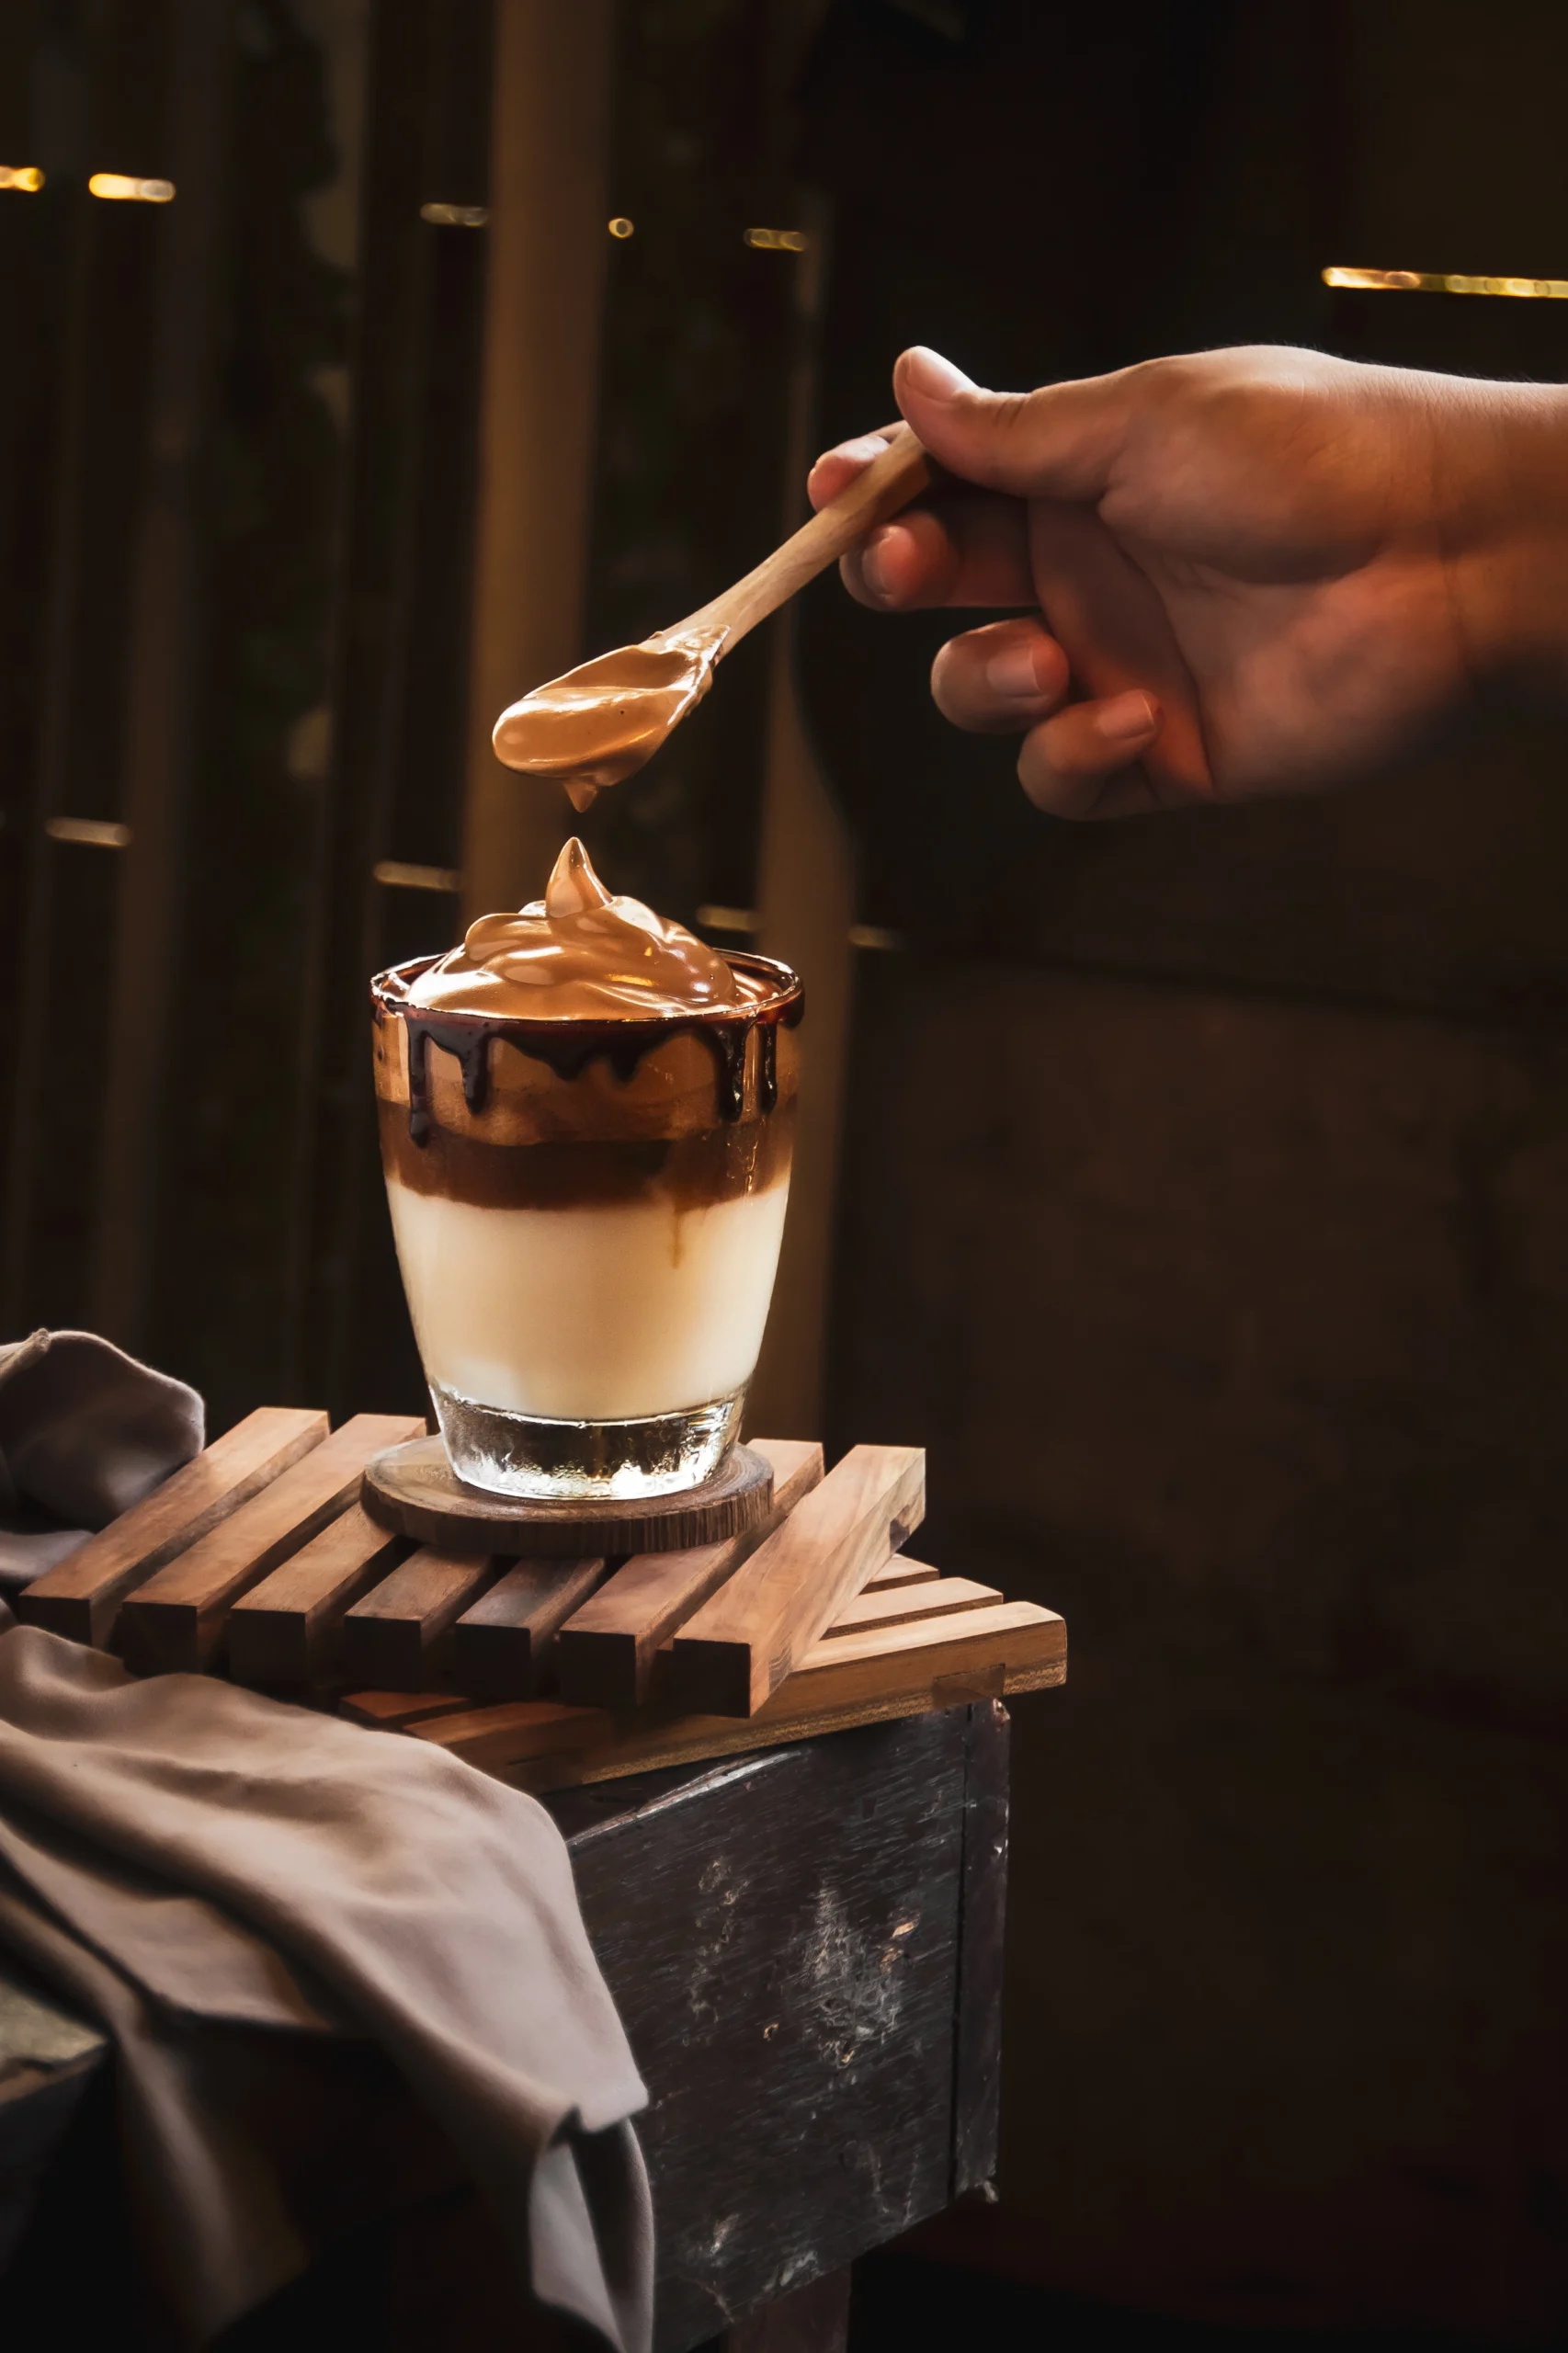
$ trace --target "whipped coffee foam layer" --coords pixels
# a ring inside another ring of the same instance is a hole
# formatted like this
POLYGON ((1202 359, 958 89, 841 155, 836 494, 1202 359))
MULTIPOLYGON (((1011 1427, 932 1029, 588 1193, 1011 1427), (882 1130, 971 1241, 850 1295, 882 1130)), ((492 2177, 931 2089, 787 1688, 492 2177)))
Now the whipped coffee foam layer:
POLYGON ((706 692, 724 639, 722 633, 620 648, 540 687, 504 711, 493 731, 494 747, 502 762, 518 771, 560 780, 578 811, 588 807, 600 789, 616 784, 641 768, 706 692))
POLYGON ((415 981, 407 993, 411 1009, 434 1013, 460 1012, 489 1017, 593 1020, 629 1015, 657 1018, 744 1007, 766 997, 767 986, 748 974, 737 974, 723 957, 673 921, 665 921, 636 899, 610 894, 596 874, 582 843, 574 836, 561 850, 543 898, 515 913, 484 915, 470 927, 460 949, 450 951, 415 981))

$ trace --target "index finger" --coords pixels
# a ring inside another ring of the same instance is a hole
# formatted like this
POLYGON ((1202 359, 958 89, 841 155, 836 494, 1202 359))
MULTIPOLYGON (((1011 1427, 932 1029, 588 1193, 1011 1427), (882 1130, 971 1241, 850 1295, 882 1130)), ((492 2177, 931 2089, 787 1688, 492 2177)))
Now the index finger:
POLYGON ((807 494, 814 511, 835 497, 864 468, 883 453, 902 419, 889 426, 846 440, 817 458, 808 476, 807 494))

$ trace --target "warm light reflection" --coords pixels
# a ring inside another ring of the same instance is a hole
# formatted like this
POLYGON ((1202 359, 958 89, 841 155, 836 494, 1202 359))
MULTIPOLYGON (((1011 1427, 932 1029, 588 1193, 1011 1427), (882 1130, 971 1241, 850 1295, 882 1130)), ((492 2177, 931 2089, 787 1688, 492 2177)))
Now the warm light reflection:
POLYGON ((130 846, 132 838, 131 828, 121 823, 58 816, 45 820, 44 830, 47 836, 58 842, 119 849, 130 846))
POLYGON ((750 248, 799 253, 807 251, 808 240, 805 233, 798 230, 753 227, 744 231, 744 241, 750 248))
POLYGON ((463 879, 457 870, 432 866, 388 859, 377 862, 372 869, 372 880, 384 886, 455 894, 460 892, 463 879))
POLYGON ((745 934, 756 932, 760 926, 760 917, 756 910, 721 904, 704 904, 697 908, 696 918, 699 926, 710 929, 745 934))
POLYGON ((481 205, 465 205, 434 201, 420 205, 420 219, 433 225, 476 228, 485 226, 490 217, 488 208, 481 205))
POLYGON ((174 183, 163 178, 140 178, 111 173, 94 173, 87 183, 90 195, 107 200, 136 201, 161 204, 173 200, 176 191, 174 183))
POLYGON ((904 944, 903 936, 897 932, 881 926, 863 924, 850 926, 847 936, 850 945, 859 949, 887 951, 891 952, 902 949, 904 944))
POLYGON ((37 166, 9 167, 0 165, 0 190, 11 189, 22 192, 38 192, 45 186, 45 174, 37 166))
POLYGON ((1409 271, 1326 267, 1321 274, 1326 286, 1368 290, 1415 290, 1529 299, 1568 299, 1568 279, 1558 279, 1425 273, 1409 271))
POLYGON ((619 240, 623 240, 631 237, 634 233, 634 222, 629 218, 622 216, 617 216, 610 219, 608 223, 608 234, 619 240))

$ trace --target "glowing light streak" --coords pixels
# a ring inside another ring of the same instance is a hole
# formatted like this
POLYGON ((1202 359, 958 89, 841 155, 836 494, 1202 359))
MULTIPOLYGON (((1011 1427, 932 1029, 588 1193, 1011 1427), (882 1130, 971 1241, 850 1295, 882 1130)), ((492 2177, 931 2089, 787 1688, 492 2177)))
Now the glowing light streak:
POLYGON ((455 894, 460 892, 463 879, 457 870, 428 865, 387 859, 377 862, 372 869, 372 879, 383 886, 455 894))
POLYGON ((118 849, 128 847, 132 840, 131 829, 122 823, 58 816, 45 820, 44 832, 49 838, 62 843, 118 849))
POLYGON ((111 173, 99 172, 92 175, 87 182, 89 193, 99 199, 164 204, 172 201, 176 194, 174 183, 163 178, 141 178, 111 173))
POLYGON ((1403 270, 1362 269, 1335 267, 1323 269, 1322 281, 1331 288, 1364 290, 1402 290, 1541 300, 1568 300, 1568 279, 1424 273, 1403 270))

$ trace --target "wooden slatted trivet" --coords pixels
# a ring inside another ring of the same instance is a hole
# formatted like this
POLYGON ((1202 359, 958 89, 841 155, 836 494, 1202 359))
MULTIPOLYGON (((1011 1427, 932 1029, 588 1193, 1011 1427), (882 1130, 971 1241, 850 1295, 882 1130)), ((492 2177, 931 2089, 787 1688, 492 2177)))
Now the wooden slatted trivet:
POLYGON ((439 1547, 385 1526, 388 1449, 429 1452, 418 1420, 359 1415, 331 1434, 324 1414, 261 1407, 154 1493, 22 1592, 22 1619, 120 1653, 137 1671, 210 1671, 439 1745, 492 1773, 537 1790, 736 1753, 827 1730, 1059 1684, 1065 1677, 1065 1625, 1057 1614, 910 1560, 900 1549, 925 1517, 925 1464, 920 1449, 858 1446, 825 1472, 821 1447, 795 1441, 748 1440, 753 1463, 731 1487, 751 1525, 657 1513, 638 1522, 642 1537, 730 1530, 677 1550, 577 1554, 518 1560, 516 1535, 499 1542, 482 1512, 444 1523, 439 1547))

